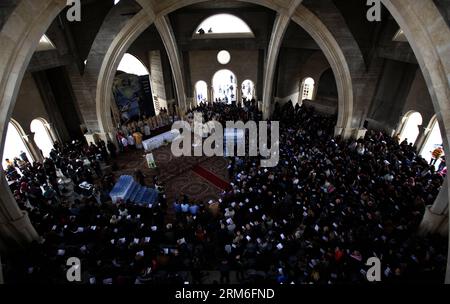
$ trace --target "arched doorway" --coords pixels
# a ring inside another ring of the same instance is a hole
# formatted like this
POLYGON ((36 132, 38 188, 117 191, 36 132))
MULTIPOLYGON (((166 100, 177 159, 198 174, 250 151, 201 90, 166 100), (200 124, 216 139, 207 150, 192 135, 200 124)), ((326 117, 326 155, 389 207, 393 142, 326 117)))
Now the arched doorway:
POLYGON ((418 112, 410 112, 406 114, 402 120, 402 127, 400 133, 400 142, 403 142, 405 140, 409 143, 414 145, 420 132, 419 127, 420 126, 421 126, 423 122, 422 115, 418 112))
POLYGON ((6 135, 6 143, 4 147, 3 154, 3 161, 2 159, 3 168, 6 169, 6 159, 13 161, 14 158, 19 157, 22 152, 26 152, 25 153, 30 163, 33 159, 29 150, 24 140, 25 135, 20 125, 12 119, 8 125, 8 129, 6 135))
MULTIPOLYGON (((425 141, 420 152, 420 155, 429 162, 431 161, 431 152, 439 146, 442 146, 443 142, 441 132, 438 121, 437 120, 435 115, 431 120, 429 125, 427 129, 427 133, 425 141)), ((438 161, 436 165, 439 165, 439 161, 438 161)))
POLYGON ((202 81, 198 81, 195 85, 195 96, 197 104, 208 102, 208 86, 206 82, 201 80, 202 81))
POLYGON ((237 97, 237 80, 235 74, 231 71, 226 69, 222 69, 215 73, 212 80, 214 93, 214 102, 224 102, 228 104, 231 104, 236 101, 237 97))
POLYGON ((307 78, 306 78, 302 81, 300 93, 301 93, 301 101, 305 100, 312 100, 314 96, 315 82, 313 78, 309 77, 307 78))
POLYGON ((251 101, 252 99, 256 99, 255 93, 256 91, 255 85, 253 81, 249 80, 245 80, 242 84, 241 89, 242 95, 241 95, 243 100, 251 101))
POLYGON ((41 151, 44 157, 49 157, 50 153, 53 148, 54 143, 53 139, 50 134, 49 125, 45 119, 39 118, 33 120, 30 125, 30 129, 33 134, 34 132, 34 140, 41 151))

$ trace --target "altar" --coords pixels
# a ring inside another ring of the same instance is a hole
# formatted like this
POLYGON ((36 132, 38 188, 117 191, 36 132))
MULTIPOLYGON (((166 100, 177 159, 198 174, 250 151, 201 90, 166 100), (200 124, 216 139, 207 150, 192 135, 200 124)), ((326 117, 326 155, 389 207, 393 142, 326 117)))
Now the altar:
POLYGON ((178 136, 181 134, 178 130, 171 130, 169 131, 161 134, 144 141, 143 142, 143 147, 145 151, 152 151, 164 145, 165 142, 170 143, 178 136))

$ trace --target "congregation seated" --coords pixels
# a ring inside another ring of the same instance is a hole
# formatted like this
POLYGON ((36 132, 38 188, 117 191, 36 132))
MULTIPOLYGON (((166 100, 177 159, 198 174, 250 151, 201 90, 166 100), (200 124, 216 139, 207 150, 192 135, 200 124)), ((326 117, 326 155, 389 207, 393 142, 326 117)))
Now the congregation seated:
MULTIPOLYGON (((81 198, 68 205, 53 203, 42 205, 38 203, 43 195, 34 190, 45 178, 37 177, 21 186, 18 194, 27 193, 32 209, 23 204, 43 241, 32 245, 30 249, 9 259, 5 272, 8 281, 64 283, 67 257, 80 257, 83 267, 83 284, 119 284, 204 283, 211 271, 220 272, 220 283, 327 284, 333 283, 366 282, 366 259, 377 256, 382 260, 383 282, 441 281, 445 274, 447 241, 439 236, 420 237, 417 233, 426 205, 432 205, 440 190, 445 176, 417 154, 413 146, 400 144, 386 133, 370 130, 364 139, 346 141, 333 136, 336 118, 318 115, 311 108, 287 106, 276 107, 274 115, 280 122, 280 162, 276 168, 261 168, 258 157, 236 157, 228 159, 231 189, 221 193, 219 200, 197 201, 181 193, 173 202, 168 202, 165 193, 161 192, 157 203, 151 210, 124 202, 114 205, 104 200, 97 201, 94 196, 81 198), (231 272, 236 272, 235 278, 231 279, 231 272)), ((207 120, 228 121, 261 119, 261 113, 253 103, 241 107, 218 104, 203 104, 192 110, 202 112, 207 120)), ((53 168, 72 167, 64 171, 70 178, 91 180, 77 154, 66 150, 68 164, 60 157, 34 170, 35 175, 41 172, 49 179, 55 174, 53 168)), ((101 180, 105 190, 111 189, 115 179, 110 176, 101 180)), ((46 196, 51 200, 58 195, 50 191, 46 196)), ((96 153, 87 149, 91 156, 96 153)))

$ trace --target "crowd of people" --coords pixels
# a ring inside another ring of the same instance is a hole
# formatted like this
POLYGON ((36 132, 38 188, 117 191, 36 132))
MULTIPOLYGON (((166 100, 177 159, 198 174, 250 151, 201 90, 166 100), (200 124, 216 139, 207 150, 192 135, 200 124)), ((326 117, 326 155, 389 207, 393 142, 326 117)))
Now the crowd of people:
MULTIPOLYGON (((222 193, 217 201, 198 202, 181 193, 174 202, 167 202, 162 185, 155 185, 160 191, 159 201, 152 209, 140 207, 124 202, 114 205, 105 199, 99 201, 93 196, 82 196, 76 203, 64 204, 34 198, 26 193, 33 179, 36 187, 45 183, 53 187, 56 168, 75 181, 90 180, 88 171, 95 165, 94 152, 72 145, 66 149, 56 147, 57 158, 50 160, 30 175, 25 172, 19 183, 18 202, 26 210, 43 240, 32 244, 30 249, 8 258, 5 276, 7 282, 66 283, 67 259, 75 256, 81 260, 83 273, 82 282, 88 284, 123 284, 200 283, 257 283, 299 284, 366 283, 367 259, 377 257, 382 261, 382 282, 442 282, 445 275, 447 241, 439 236, 420 237, 417 233, 426 205, 432 205, 446 177, 418 155, 412 146, 401 144, 383 132, 369 130, 364 139, 346 141, 334 137, 335 118, 319 115, 310 109, 289 104, 283 107, 276 106, 273 119, 280 121, 280 162, 276 168, 262 168, 256 157, 229 157, 230 190, 222 193), (86 167, 79 160, 82 154, 92 163, 86 167), (220 277, 210 278, 212 272, 220 272, 220 277)), ((241 107, 221 104, 201 105, 193 110, 202 112, 206 120, 260 120, 262 115, 255 103, 250 102, 241 107)), ((104 194, 112 187, 115 178, 111 175, 103 185, 104 194)))
POLYGON ((157 133, 158 134, 169 129, 170 129, 175 117, 170 115, 167 109, 162 108, 158 116, 148 117, 144 116, 138 119, 125 122, 118 126, 116 138, 120 151, 126 151, 130 149, 142 149, 143 147, 142 142, 157 133))

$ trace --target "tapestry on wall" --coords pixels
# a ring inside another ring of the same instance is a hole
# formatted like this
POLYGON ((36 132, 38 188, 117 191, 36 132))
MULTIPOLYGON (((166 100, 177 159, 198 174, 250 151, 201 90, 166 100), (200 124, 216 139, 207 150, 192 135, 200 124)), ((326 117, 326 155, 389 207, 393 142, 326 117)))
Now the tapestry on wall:
POLYGON ((116 104, 120 113, 121 122, 126 122, 130 120, 137 119, 142 116, 151 117, 155 115, 155 112, 153 102, 152 93, 149 85, 148 76, 139 76, 123 73, 115 76, 113 87, 113 93, 116 104))

